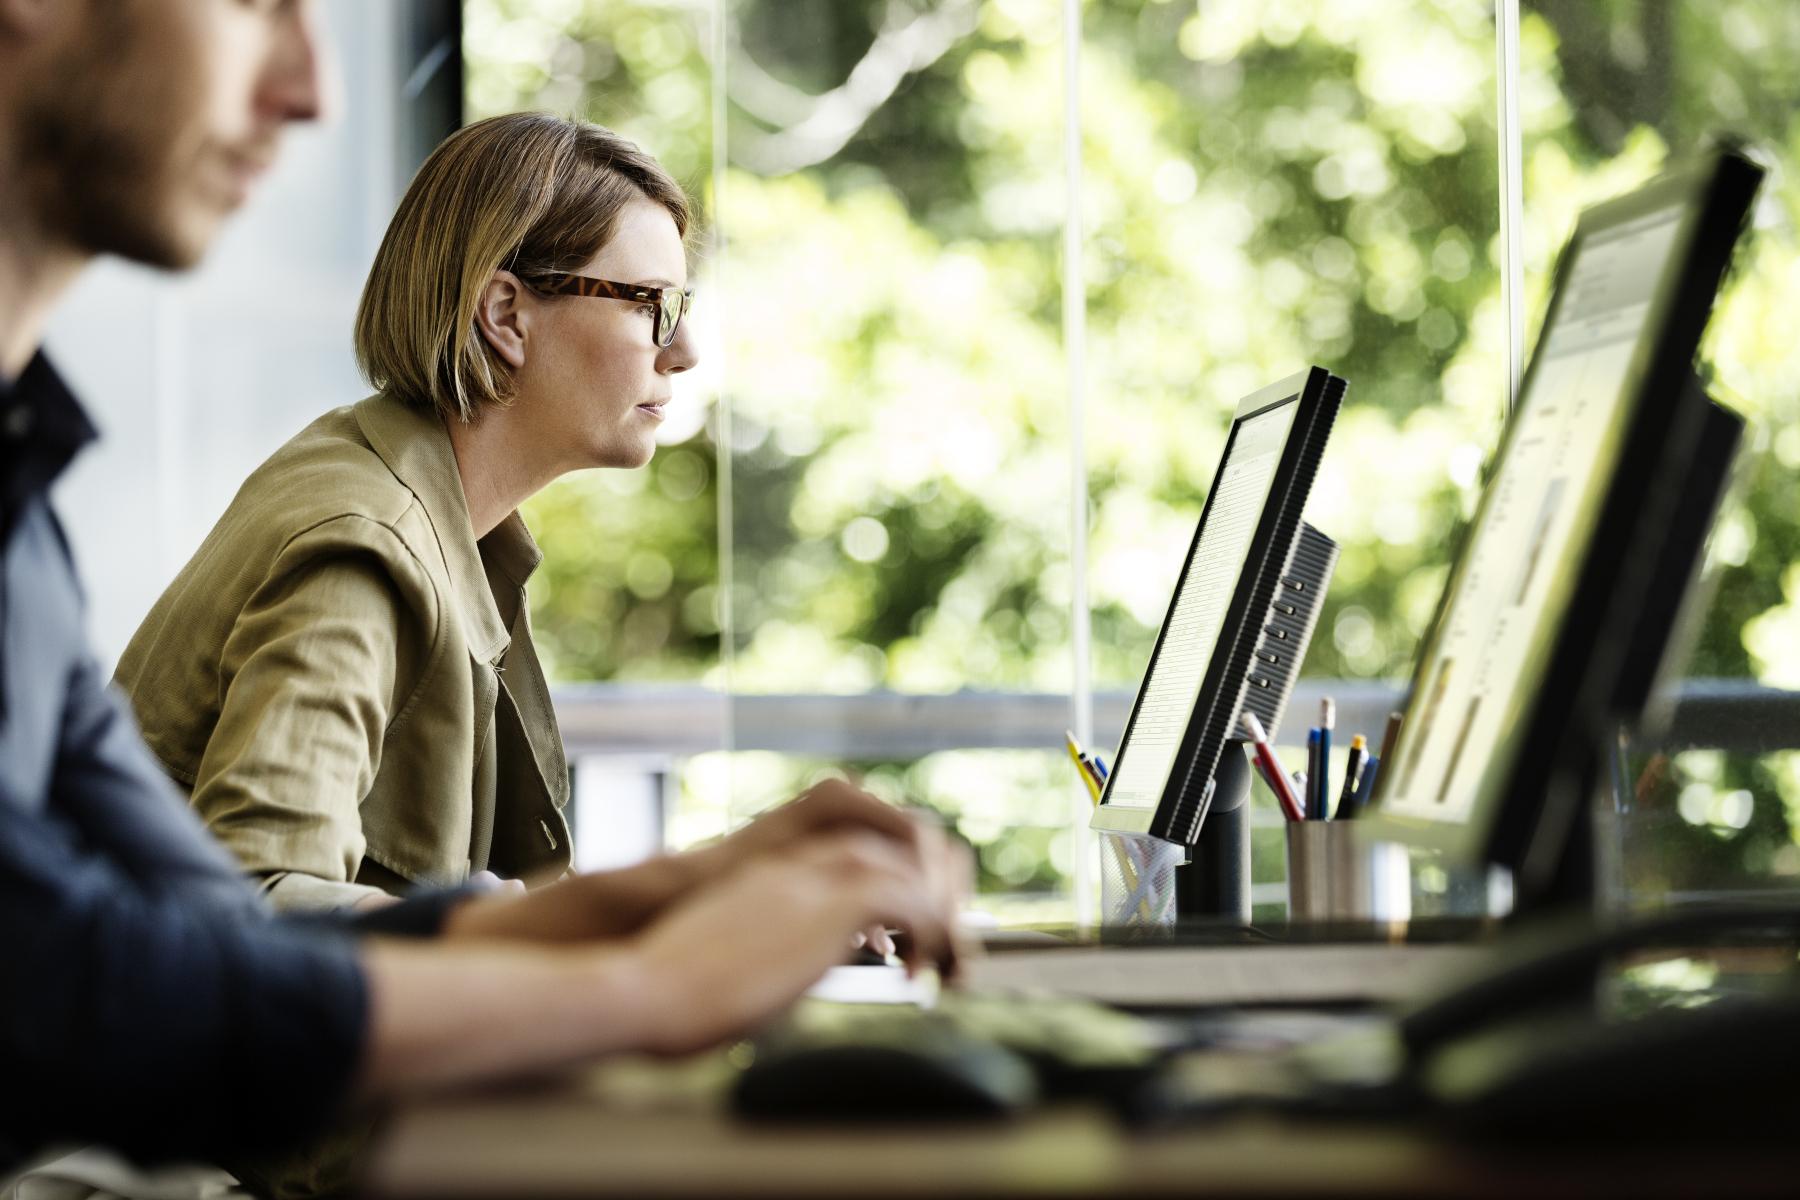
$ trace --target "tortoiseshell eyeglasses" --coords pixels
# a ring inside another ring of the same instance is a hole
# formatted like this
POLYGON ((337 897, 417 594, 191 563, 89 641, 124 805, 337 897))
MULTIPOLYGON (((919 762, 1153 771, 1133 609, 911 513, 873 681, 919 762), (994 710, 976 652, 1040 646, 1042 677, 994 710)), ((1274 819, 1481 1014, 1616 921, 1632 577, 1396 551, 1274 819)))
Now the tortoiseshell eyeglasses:
POLYGON ((544 294, 607 298, 654 306, 656 313, 655 342, 661 348, 672 344, 681 319, 692 306, 694 294, 692 289, 660 288, 609 281, 575 274, 546 273, 529 276, 526 281, 530 287, 544 294))

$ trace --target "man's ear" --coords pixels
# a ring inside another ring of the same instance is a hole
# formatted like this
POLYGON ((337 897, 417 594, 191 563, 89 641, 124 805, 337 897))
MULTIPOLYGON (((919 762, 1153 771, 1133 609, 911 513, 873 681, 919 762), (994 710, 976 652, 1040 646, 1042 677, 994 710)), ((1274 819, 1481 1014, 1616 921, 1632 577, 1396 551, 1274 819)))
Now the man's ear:
POLYGON ((508 270, 497 270, 483 289, 476 306, 475 321, 480 333, 491 348, 507 365, 516 370, 523 366, 526 358, 526 338, 529 319, 526 310, 530 297, 522 282, 508 270))

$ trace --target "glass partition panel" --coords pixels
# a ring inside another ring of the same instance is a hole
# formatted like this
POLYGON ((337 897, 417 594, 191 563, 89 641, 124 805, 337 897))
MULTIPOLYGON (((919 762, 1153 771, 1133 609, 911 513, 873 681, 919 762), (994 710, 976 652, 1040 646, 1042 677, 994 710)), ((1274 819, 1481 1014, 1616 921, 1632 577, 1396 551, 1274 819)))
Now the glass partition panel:
MULTIPOLYGON (((742 0, 727 7, 727 167, 721 196, 730 464, 729 549, 730 685, 734 693, 999 690, 1063 692, 1070 688, 1070 483, 1059 244, 1064 214, 1060 5, 1041 2, 844 3, 839 0, 742 0)), ((987 892, 1064 893, 1068 854, 1050 855, 1052 842, 1069 840, 1070 779, 1058 745, 1040 752, 960 753, 854 767, 870 788, 937 808, 975 843, 987 892)), ((777 801, 813 776, 816 764, 756 758, 724 782, 739 816, 777 801)))
POLYGON ((719 659, 717 461, 711 421, 717 385, 719 296, 709 272, 715 226, 711 192, 713 145, 711 46, 715 5, 709 0, 626 3, 580 0, 549 4, 527 0, 467 0, 464 31, 468 120, 527 109, 577 115, 616 130, 652 153, 687 190, 697 207, 690 275, 700 298, 692 319, 701 342, 699 367, 675 379, 675 397, 659 434, 660 450, 644 469, 586 471, 566 477, 532 499, 523 512, 546 554, 531 586, 533 620, 546 668, 557 681, 698 679, 716 667, 719 659))
MULTIPOLYGON (((1082 92, 1091 378, 1086 431, 1093 513, 1089 573, 1097 686, 1135 686, 1218 461, 1231 412, 1243 395, 1316 362, 1350 383, 1307 516, 1343 549, 1303 673, 1329 679, 1404 678, 1437 601, 1455 532, 1471 506, 1504 412, 1505 334, 1501 302, 1493 9, 1483 0, 1162 4, 1104 0, 1086 5, 1082 92)), ((1260 780, 1252 789, 1254 878, 1279 881, 1284 874, 1282 819, 1260 780)), ((1317 715, 1295 711, 1283 728, 1288 768, 1305 765, 1290 743, 1317 715)), ((1353 732, 1380 744, 1381 728, 1340 730, 1335 779, 1353 732)))
POLYGON ((723 192, 727 385, 731 415, 733 688, 745 692, 898 690, 929 693, 971 688, 1068 689, 1068 432, 1066 428, 1057 247, 1063 212, 1058 6, 1046 3, 869 4, 821 0, 742 0, 730 8, 728 171, 723 192))

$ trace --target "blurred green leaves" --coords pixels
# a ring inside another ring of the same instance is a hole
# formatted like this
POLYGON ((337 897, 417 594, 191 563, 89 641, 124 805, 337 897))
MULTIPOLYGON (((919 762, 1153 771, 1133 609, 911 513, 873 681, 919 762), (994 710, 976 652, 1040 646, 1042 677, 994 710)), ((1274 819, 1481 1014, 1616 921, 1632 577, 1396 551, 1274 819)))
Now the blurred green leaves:
MULTIPOLYGON (((470 0, 466 8, 470 116, 533 106, 582 115, 636 136, 692 187, 707 216, 694 250, 706 360, 684 392, 692 417, 642 473, 595 472, 554 485, 527 512, 547 551, 533 610, 555 672, 564 679, 705 678, 722 684, 720 625, 735 629, 730 685, 743 691, 1069 687, 1070 440, 1083 438, 1090 496, 1088 579, 1097 685, 1130 686, 1141 670, 1238 398, 1316 361, 1352 381, 1307 517, 1343 543, 1343 557, 1306 671, 1331 678, 1403 677, 1436 601, 1455 532, 1471 506, 1502 415, 1506 349, 1500 300, 1493 14, 1486 0, 1085 0, 1081 100, 1085 426, 1069 428, 1060 237, 1066 213, 1060 4, 1046 0, 470 0), (801 171, 766 175, 756 165, 809 144, 835 149, 801 171), (720 76, 726 129, 712 123, 720 76)), ((1631 187, 1720 127, 1753 136, 1782 167, 1705 351, 1717 392, 1752 418, 1751 451, 1713 550, 1723 580, 1691 671, 1800 681, 1800 511, 1791 500, 1800 454, 1800 262, 1793 231, 1800 200, 1800 7, 1783 0, 1526 0, 1519 91, 1525 142, 1527 309, 1536 318, 1555 253, 1582 205, 1631 187)), ((1800 784, 1787 770, 1731 767, 1711 788, 1763 797, 1735 841, 1791 837, 1800 784)), ((1017 779, 969 784, 993 810, 1017 779)), ((1062 822, 1060 789, 1050 788, 1035 821, 1062 822)), ((984 856, 992 881, 1037 875, 984 856)), ((948 794, 909 775, 908 794, 948 794)))

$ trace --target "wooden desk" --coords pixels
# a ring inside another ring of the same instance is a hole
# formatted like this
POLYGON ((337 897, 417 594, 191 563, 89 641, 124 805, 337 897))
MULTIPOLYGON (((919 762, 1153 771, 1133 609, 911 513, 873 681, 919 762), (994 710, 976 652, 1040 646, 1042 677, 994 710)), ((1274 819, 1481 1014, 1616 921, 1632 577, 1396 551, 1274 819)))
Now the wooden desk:
POLYGON ((843 1129, 753 1127, 735 1121, 712 1101, 676 1102, 592 1073, 540 1091, 442 1101, 403 1109, 385 1128, 366 1163, 364 1193, 382 1200, 559 1197, 777 1196, 781 1197, 1044 1196, 1099 1195, 1315 1196, 1442 1195, 1538 1200, 1564 1196, 1785 1195, 1794 1191, 1797 1156, 1733 1151, 1699 1153, 1644 1147, 1608 1150, 1464 1148, 1392 1126, 1289 1124, 1251 1118, 1157 1134, 1129 1135, 1098 1112, 1066 1107, 1007 1122, 843 1129))

